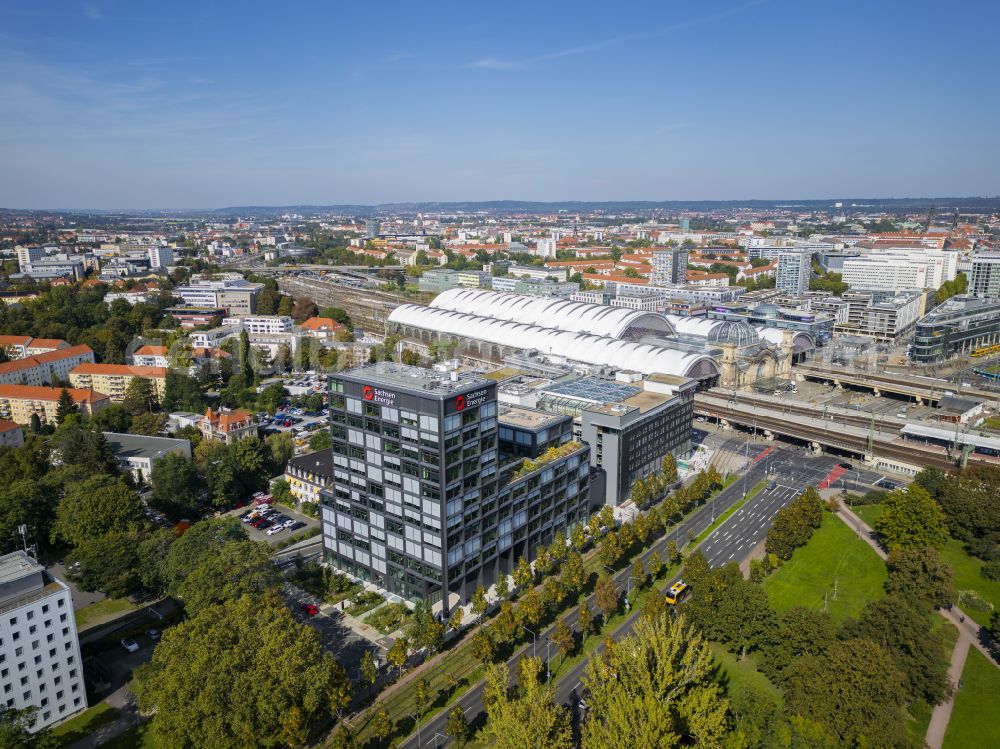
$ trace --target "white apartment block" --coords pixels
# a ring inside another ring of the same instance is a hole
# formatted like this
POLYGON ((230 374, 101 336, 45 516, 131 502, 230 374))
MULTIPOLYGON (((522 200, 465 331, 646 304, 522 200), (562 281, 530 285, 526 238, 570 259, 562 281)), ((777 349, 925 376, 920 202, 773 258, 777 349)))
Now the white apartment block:
POLYGON ((536 240, 534 253, 533 254, 540 257, 555 257, 557 248, 557 239, 552 239, 541 238, 536 240))
POLYGON ((682 285, 688 282, 687 276, 688 250, 680 248, 656 248, 652 251, 650 262, 652 269, 650 276, 650 283, 657 284, 673 284, 682 285))
POLYGON ((982 252, 973 254, 971 258, 971 272, 969 280, 969 293, 981 297, 996 298, 1000 297, 1000 252, 992 251, 990 252, 982 252))
POLYGON ((174 253, 171 247, 165 246, 154 246, 148 248, 146 252, 150 263, 150 267, 154 269, 159 268, 163 268, 174 264, 174 253))
POLYGON ((0 557, 0 699, 7 708, 17 709, 36 708, 36 716, 31 731, 43 729, 85 709, 87 705, 81 656, 70 591, 63 582, 54 578, 26 552, 18 551, 0 557))
POLYGON ((17 246, 15 250, 20 272, 24 272, 34 263, 38 262, 46 257, 46 253, 44 247, 35 247, 17 246))
POLYGON ((776 272, 776 288, 788 294, 798 295, 803 293, 809 289, 809 282, 811 270, 811 262, 812 254, 811 250, 795 249, 797 250, 785 249, 778 254, 778 264, 776 272))
POLYGON ((889 290, 903 288, 917 288, 938 287, 941 283, 935 283, 927 264, 889 258, 864 257, 845 260, 842 273, 842 280, 852 288, 865 288, 889 290))
POLYGON ((638 295, 634 296, 628 295, 619 295, 610 300, 610 305, 616 307, 622 307, 634 310, 655 312, 658 308, 658 301, 657 297, 650 295, 638 295))
POLYGON ((294 325, 292 317, 272 315, 266 316, 260 315, 256 316, 244 316, 223 318, 222 326, 236 326, 246 330, 248 334, 267 334, 288 333, 293 331, 294 325))

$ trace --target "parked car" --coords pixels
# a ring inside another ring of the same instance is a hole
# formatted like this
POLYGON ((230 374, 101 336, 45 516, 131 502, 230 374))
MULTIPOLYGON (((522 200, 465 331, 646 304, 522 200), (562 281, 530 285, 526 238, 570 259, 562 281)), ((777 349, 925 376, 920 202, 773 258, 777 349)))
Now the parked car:
POLYGON ((125 650, 129 653, 137 652, 140 648, 138 643, 132 638, 127 637, 122 639, 121 639, 120 643, 125 650))
POLYGON ((294 531, 298 529, 306 526, 305 522, 293 520, 291 525, 287 526, 290 531, 294 531))
POLYGON ((301 605, 301 610, 308 615, 311 616, 318 614, 319 610, 315 604, 310 603, 306 603, 301 605))
POLYGON ((271 536, 281 532, 285 530, 285 526, 282 524, 278 525, 273 525, 266 531, 266 535, 271 536))
POLYGON ((156 629, 148 629, 145 633, 148 638, 154 641, 159 640, 161 635, 160 631, 156 629))

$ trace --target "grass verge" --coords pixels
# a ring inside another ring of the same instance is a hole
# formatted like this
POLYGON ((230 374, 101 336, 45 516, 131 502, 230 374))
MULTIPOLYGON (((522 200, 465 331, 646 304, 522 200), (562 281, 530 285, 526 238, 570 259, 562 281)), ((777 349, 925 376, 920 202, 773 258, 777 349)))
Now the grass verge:
POLYGON ((77 628, 79 632, 94 626, 105 623, 138 608, 125 598, 119 599, 105 599, 94 603, 77 610, 74 613, 77 628))
POLYGON ((887 577, 886 566, 872 548, 841 520, 828 513, 824 513, 822 524, 806 545, 796 550, 791 558, 765 579, 764 586, 774 607, 780 612, 797 605, 827 610, 838 625, 846 618, 858 616, 865 603, 884 596, 883 585, 887 577))
POLYGON ((95 732, 100 728, 117 719, 120 715, 119 711, 103 701, 93 706, 76 716, 52 728, 50 732, 56 747, 64 747, 95 732))
POLYGON ((962 676, 962 687, 958 692, 943 744, 944 749, 975 749, 1000 746, 1000 713, 997 709, 997 696, 1000 692, 1000 671, 975 647, 971 647, 962 676))

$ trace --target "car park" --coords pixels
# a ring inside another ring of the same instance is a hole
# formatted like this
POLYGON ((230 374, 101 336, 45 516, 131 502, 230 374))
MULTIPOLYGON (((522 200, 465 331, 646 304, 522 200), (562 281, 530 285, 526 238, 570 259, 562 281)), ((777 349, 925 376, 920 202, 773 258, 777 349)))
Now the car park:
POLYGON ((133 653, 139 651, 139 646, 135 639, 128 637, 120 639, 121 646, 129 653, 133 653))

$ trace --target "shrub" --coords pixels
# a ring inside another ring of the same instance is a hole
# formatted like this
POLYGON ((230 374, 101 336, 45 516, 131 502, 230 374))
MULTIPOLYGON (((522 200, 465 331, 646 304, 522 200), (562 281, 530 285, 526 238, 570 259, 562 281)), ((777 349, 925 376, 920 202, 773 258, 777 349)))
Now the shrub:
POLYGON ((959 591, 958 598, 959 605, 964 608, 983 612, 990 611, 993 607, 991 603, 987 601, 975 590, 965 590, 959 591))
POLYGON ((982 576, 987 580, 997 582, 995 581, 1000 581, 1000 561, 991 561, 984 564, 980 571, 982 576))
POLYGON ((373 591, 363 591, 354 597, 354 603, 347 607, 346 611, 349 615, 357 617, 374 608, 384 601, 381 595, 373 591))

